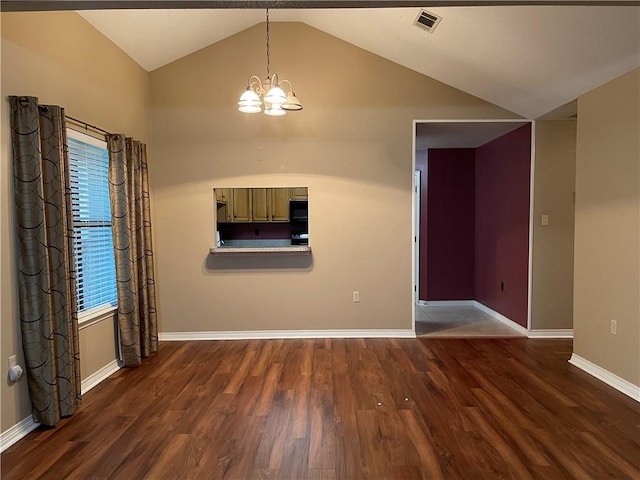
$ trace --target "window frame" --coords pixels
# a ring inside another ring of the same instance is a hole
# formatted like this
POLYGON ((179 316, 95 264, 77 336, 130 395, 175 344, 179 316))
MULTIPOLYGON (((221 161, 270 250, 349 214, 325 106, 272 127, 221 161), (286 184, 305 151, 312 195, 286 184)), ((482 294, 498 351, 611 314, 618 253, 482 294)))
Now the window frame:
MULTIPOLYGON (((104 303, 82 311, 78 310, 77 316, 79 328, 85 328, 113 316, 118 307, 117 298, 111 303, 104 303)), ((77 141, 99 148, 107 150, 107 144, 104 138, 98 138, 89 134, 88 132, 84 132, 67 125, 66 130, 67 139, 71 138, 77 141)), ((73 252, 74 270, 77 264, 77 260, 75 246, 75 238, 76 230, 75 222, 71 222, 74 234, 74 248, 73 252)), ((69 153, 69 162, 71 165, 71 156, 69 153)), ((111 222, 110 228, 114 228, 111 222)), ((76 291, 76 301, 78 295, 76 291)))

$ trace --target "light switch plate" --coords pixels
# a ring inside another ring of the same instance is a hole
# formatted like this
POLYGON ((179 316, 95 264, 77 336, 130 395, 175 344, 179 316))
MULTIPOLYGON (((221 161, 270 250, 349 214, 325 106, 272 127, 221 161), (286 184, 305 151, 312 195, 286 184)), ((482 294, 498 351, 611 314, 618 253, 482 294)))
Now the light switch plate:
POLYGON ((548 226, 549 224, 549 215, 543 214, 545 215, 541 215, 541 225, 544 226, 548 226))

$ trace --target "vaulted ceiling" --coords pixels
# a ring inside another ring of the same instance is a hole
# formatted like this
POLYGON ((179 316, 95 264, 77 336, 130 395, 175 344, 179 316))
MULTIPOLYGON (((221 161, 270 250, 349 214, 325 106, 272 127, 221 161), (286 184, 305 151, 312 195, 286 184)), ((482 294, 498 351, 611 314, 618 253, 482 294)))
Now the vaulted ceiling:
MULTIPOLYGON (((421 8, 295 9, 270 10, 271 22, 286 21, 302 22, 385 58, 531 119, 537 118, 572 101, 580 95, 640 65, 640 7, 636 6, 484 6, 428 8, 443 19, 432 34, 412 25, 421 8)), ((265 20, 265 11, 252 9, 185 9, 181 10, 87 10, 78 12, 149 72, 265 20)))

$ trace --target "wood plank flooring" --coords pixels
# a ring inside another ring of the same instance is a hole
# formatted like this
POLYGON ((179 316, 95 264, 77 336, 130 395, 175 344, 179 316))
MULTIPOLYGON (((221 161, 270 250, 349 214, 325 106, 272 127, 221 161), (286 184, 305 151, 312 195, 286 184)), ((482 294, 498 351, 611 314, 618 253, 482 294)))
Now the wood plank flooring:
POLYGON ((157 355, 138 369, 123 369, 86 394, 79 412, 53 429, 37 429, 1 455, 2 479, 262 479, 266 480, 397 479, 640 479, 640 412, 636 402, 568 364, 572 346, 570 340, 506 339, 353 339, 163 342, 157 355))

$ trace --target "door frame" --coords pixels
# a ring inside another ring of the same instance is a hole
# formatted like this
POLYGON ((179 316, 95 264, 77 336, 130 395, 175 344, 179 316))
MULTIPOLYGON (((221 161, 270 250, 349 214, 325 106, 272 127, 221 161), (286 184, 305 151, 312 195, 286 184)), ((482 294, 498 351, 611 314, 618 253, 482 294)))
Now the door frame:
POLYGON ((419 302, 420 282, 420 233, 421 211, 421 189, 422 183, 421 172, 418 170, 414 170, 413 185, 413 210, 414 246, 413 248, 415 253, 413 265, 414 271, 414 292, 413 301, 415 306, 419 302))
MULTIPOLYGON (((533 238, 534 214, 534 190, 535 168, 535 155, 536 121, 531 119, 414 119, 412 123, 412 175, 415 179, 416 165, 416 147, 417 125, 424 123, 525 123, 531 124, 530 167, 530 180, 528 250, 527 311, 527 331, 531 331, 532 297, 533 238)), ((420 193, 415 191, 414 180, 412 180, 412 233, 411 237, 412 247, 412 283, 414 290, 412 297, 412 327, 415 334, 416 310, 419 300, 419 293, 417 279, 419 275, 419 241, 414 241, 414 237, 419 240, 419 228, 416 228, 416 203, 419 199, 420 193)))

